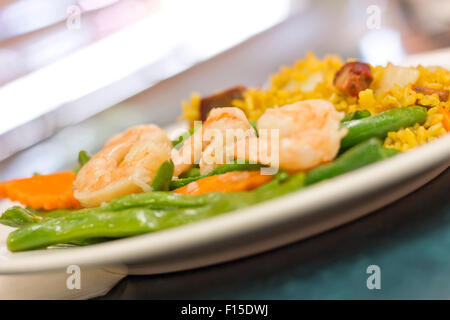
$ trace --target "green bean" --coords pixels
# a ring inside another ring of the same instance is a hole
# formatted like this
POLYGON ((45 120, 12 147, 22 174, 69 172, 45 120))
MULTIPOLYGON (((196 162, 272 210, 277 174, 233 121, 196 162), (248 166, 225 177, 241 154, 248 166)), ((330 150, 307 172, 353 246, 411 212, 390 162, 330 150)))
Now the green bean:
POLYGON ((170 182, 170 186, 169 188, 170 190, 174 190, 182 187, 192 182, 200 179, 206 176, 193 176, 195 177, 182 178, 173 180, 170 182))
POLYGON ((257 122, 252 120, 249 120, 249 122, 252 126, 254 130, 257 137, 259 136, 258 133, 257 126, 257 122))
POLYGON ((200 169, 197 167, 192 166, 191 168, 190 168, 186 171, 179 175, 181 176, 178 177, 183 178, 188 178, 197 177, 201 175, 200 173, 200 169))
POLYGON ((342 127, 347 128, 349 133, 341 140, 341 151, 344 151, 349 148, 372 137, 385 138, 390 131, 396 131, 403 128, 415 125, 417 123, 422 124, 426 121, 427 112, 426 108, 418 106, 411 106, 413 107, 408 107, 392 109, 363 119, 347 121, 342 123, 342 127))
POLYGON ((78 173, 81 168, 90 160, 91 156, 89 156, 87 152, 83 150, 81 150, 78 155, 78 166, 74 169, 72 170, 76 173, 78 173))
POLYGON ((151 187, 153 191, 165 191, 169 190, 169 186, 170 182, 172 179, 174 171, 174 165, 172 161, 164 161, 160 166, 156 173, 152 183, 151 187))
MULTIPOLYGON (((175 149, 179 150, 183 145, 185 140, 189 138, 198 128, 196 127, 192 128, 191 128, 187 131, 174 140, 172 140, 172 145, 175 149)), ((199 127, 201 127, 200 125, 199 127)))
POLYGON ((306 178, 306 185, 310 185, 357 169, 370 164, 392 156, 398 153, 398 151, 391 149, 387 149, 382 146, 382 142, 376 138, 372 138, 348 150, 331 163, 323 165, 309 171, 306 178))
POLYGON ((391 148, 387 148, 383 147, 381 151, 382 151, 383 155, 384 158, 388 158, 396 155, 400 153, 401 153, 401 151, 391 148))
POLYGON ((180 188, 192 182, 200 179, 206 177, 214 175, 221 174, 233 171, 246 171, 259 170, 263 165, 255 163, 246 163, 241 160, 236 160, 234 162, 220 166, 214 169, 209 173, 205 175, 198 176, 179 179, 173 180, 170 183, 170 191, 175 189, 180 188))
POLYGON ((91 157, 85 150, 81 150, 79 153, 78 157, 78 161, 80 165, 81 166, 85 165, 90 159, 91 157))
POLYGON ((246 171, 259 170, 263 165, 256 163, 245 163, 244 161, 240 160, 236 160, 235 162, 222 165, 222 166, 217 167, 211 171, 208 175, 214 175, 221 174, 233 171, 246 171))
POLYGON ((351 112, 345 115, 341 122, 345 122, 347 121, 360 119, 365 118, 371 116, 371 115, 370 111, 366 110, 356 110, 358 111, 351 112))

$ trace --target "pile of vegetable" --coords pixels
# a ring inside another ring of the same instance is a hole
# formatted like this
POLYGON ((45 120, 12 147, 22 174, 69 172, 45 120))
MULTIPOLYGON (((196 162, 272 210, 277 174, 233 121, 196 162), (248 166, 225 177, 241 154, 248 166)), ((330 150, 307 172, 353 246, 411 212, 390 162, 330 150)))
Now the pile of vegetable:
MULTIPOLYGON (((7 242, 10 251, 20 251, 44 248, 59 245, 84 245, 161 230, 194 222, 269 200, 396 155, 399 151, 384 148, 382 141, 390 131, 425 122, 427 111, 425 107, 414 106, 395 109, 374 115, 367 111, 359 111, 347 115, 340 125, 348 129, 348 133, 341 142, 341 148, 339 156, 331 162, 317 167, 307 172, 289 173, 281 170, 274 176, 260 175, 261 165, 237 161, 220 166, 205 176, 200 175, 198 168, 194 166, 178 179, 172 179, 173 165, 170 161, 163 162, 151 184, 152 192, 123 196, 95 208, 80 208, 70 191, 75 176, 74 172, 63 172, 50 175, 37 175, 27 179, 14 180, 0 184, 0 196, 20 201, 26 208, 16 206, 6 210, 0 218, 0 223, 19 229, 10 233, 7 242)), ((79 158, 79 167, 74 170, 79 170, 90 158, 82 151, 79 158)), ((174 144, 183 142, 177 140, 174 144)))

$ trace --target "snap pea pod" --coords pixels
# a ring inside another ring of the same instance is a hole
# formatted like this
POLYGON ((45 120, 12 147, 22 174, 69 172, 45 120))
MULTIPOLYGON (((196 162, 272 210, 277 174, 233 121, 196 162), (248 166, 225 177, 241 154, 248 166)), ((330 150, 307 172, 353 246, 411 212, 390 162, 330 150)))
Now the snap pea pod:
POLYGON ((55 244, 54 247, 59 248, 63 247, 63 248, 67 247, 80 246, 86 246, 100 243, 105 242, 112 239, 108 238, 90 238, 88 239, 74 240, 68 243, 60 244, 55 244))
POLYGON ((0 218, 0 224, 1 224, 16 228, 33 223, 39 222, 43 220, 43 218, 37 215, 31 211, 24 208, 18 206, 14 206, 5 211, 0 218))
POLYGON ((282 170, 280 170, 275 176, 273 180, 257 188, 257 189, 259 193, 272 190, 276 187, 280 185, 280 183, 286 181, 290 176, 286 171, 282 170))
POLYGON ((112 239, 109 238, 90 238, 88 239, 74 240, 69 243, 70 245, 79 246, 86 246, 104 242, 105 242, 112 239))
POLYGON ((391 149, 387 149, 382 146, 382 142, 376 138, 372 138, 348 150, 331 163, 323 165, 309 171, 306 178, 306 185, 310 185, 357 169, 370 164, 392 156, 398 153, 398 151, 391 149))
POLYGON ((174 173, 174 165, 172 161, 164 161, 160 166, 156 173, 151 185, 152 190, 155 191, 165 191, 169 190, 169 185, 174 173))
POLYGON ((366 110, 356 110, 358 111, 351 112, 345 115, 341 122, 345 122, 347 121, 360 119, 365 118, 371 116, 371 115, 370 111, 366 110))
MULTIPOLYGON (((28 224, 40 222, 46 219, 53 219, 80 213, 84 213, 93 214, 106 211, 117 211, 137 207, 145 207, 149 209, 170 210, 181 208, 192 208, 204 206, 219 201, 220 193, 209 193, 202 195, 193 196, 164 192, 149 192, 151 193, 131 194, 114 200, 100 207, 94 208, 86 208, 77 210, 63 209, 59 209, 47 212, 40 212, 16 206, 10 208, 5 211, 0 218, 0 223, 12 227, 21 227, 28 224)), ((260 190, 270 189, 289 178, 289 174, 284 171, 280 171, 272 181, 259 188, 260 190)))
POLYGON ((306 181, 306 177, 305 173, 301 172, 288 177, 288 174, 285 172, 280 172, 273 181, 273 184, 270 182, 252 191, 257 200, 256 202, 260 202, 282 196, 289 193, 300 189, 304 187, 306 181))
POLYGON ((41 222, 47 219, 57 218, 69 215, 75 212, 90 212, 101 211, 101 208, 88 208, 76 210, 64 209, 59 209, 51 211, 46 212, 30 210, 30 209, 17 206, 14 206, 9 208, 1 215, 0 220, 0 224, 18 228, 29 224, 41 222))
MULTIPOLYGON (((153 192, 126 195, 113 200, 100 207, 94 208, 89 208, 72 211, 68 210, 58 212, 51 217, 56 217, 60 215, 70 215, 78 211, 84 211, 94 213, 108 211, 117 211, 137 207, 144 207, 149 209, 166 210, 185 208, 191 208, 204 206, 216 201, 220 194, 214 193, 210 193, 194 196, 162 191, 155 191, 153 192)), ((52 215, 51 211, 48 215, 52 215)))
POLYGON ((9 249, 13 252, 43 248, 54 245, 69 243, 89 243, 89 239, 119 238, 146 233, 190 223, 226 212, 237 209, 288 193, 302 187, 304 183, 304 173, 293 176, 283 183, 279 181, 270 188, 261 188, 253 191, 227 194, 223 193, 216 193, 214 202, 202 207, 171 210, 156 210, 143 207, 133 207, 118 211, 108 211, 92 212, 80 210, 76 213, 53 219, 46 219, 41 222, 25 226, 11 233, 8 237, 7 244, 9 249))
MULTIPOLYGON (((0 219, 0 224, 6 225, 12 227, 19 228, 28 225, 41 222, 45 219, 52 218, 50 217, 43 217, 36 214, 32 211, 18 206, 14 206, 5 211, 5 212, 0 219)), ((106 238, 94 238, 90 239, 86 239, 77 241, 70 242, 71 245, 84 246, 106 241, 106 238)))
POLYGON ((341 151, 344 151, 349 148, 372 137, 385 138, 390 131, 396 131, 403 128, 415 125, 417 123, 422 124, 425 122, 427 114, 427 109, 419 106, 411 106, 413 107, 408 107, 392 109, 372 116, 361 119, 348 121, 342 123, 342 127, 347 128, 349 133, 341 140, 341 151))
POLYGON ((59 218, 81 213, 86 214, 94 214, 109 211, 113 212, 136 207, 144 207, 148 209, 171 210, 181 208, 191 208, 204 206, 216 201, 219 195, 214 193, 210 193, 202 195, 194 196, 185 195, 166 192, 148 192, 150 193, 133 194, 121 197, 110 202, 103 206, 95 208, 87 208, 76 210, 61 209, 37 214, 31 211, 18 206, 7 209, 0 218, 0 224, 15 227, 19 227, 33 223, 40 222, 45 220, 59 218))
POLYGON ((214 169, 208 174, 199 176, 184 178, 173 180, 170 183, 170 191, 175 189, 180 188, 192 182, 200 179, 206 177, 214 175, 221 174, 233 171, 248 171, 257 170, 264 166, 256 163, 242 163, 237 159, 234 163, 225 164, 214 169))
POLYGON ((113 200, 99 207, 93 208, 87 208, 76 210, 59 209, 41 214, 42 218, 56 218, 75 214, 81 212, 94 214, 95 213, 110 211, 117 211, 137 207, 144 207, 149 209, 166 210, 170 210, 182 208, 191 208, 204 206, 216 201, 217 201, 218 194, 214 193, 210 193, 194 196, 162 191, 156 191, 152 192, 126 195, 113 200))
POLYGON ((195 209, 165 210, 161 211, 145 208, 136 207, 120 211, 112 211, 98 212, 94 214, 85 212, 79 212, 75 214, 53 219, 47 219, 40 223, 28 225, 10 233, 7 240, 8 249, 13 252, 43 248, 54 245, 76 243, 85 243, 85 240, 103 238, 121 238, 159 230, 183 224, 193 222, 205 218, 209 215, 213 216, 216 212, 207 210, 204 207, 195 209))
POLYGON ((123 237, 150 231, 152 226, 158 222, 158 211, 144 208, 132 208, 118 212, 105 211, 94 214, 87 212, 79 212, 75 214, 53 219, 47 219, 40 223, 28 225, 14 231, 8 236, 7 243, 8 248, 13 252, 47 247, 51 245, 68 243, 85 239, 104 237, 111 238, 123 237))
POLYGON ((144 207, 154 209, 190 208, 203 206, 211 203, 217 200, 218 194, 214 193, 210 193, 194 196, 161 191, 162 192, 153 192, 129 195, 113 200, 101 207, 92 209, 90 211, 109 211, 107 210, 116 211, 136 207, 144 207))
POLYGON ((72 214, 75 211, 83 210, 88 211, 97 210, 97 208, 86 208, 82 209, 75 210, 71 209, 58 209, 50 211, 41 211, 36 213, 36 214, 45 219, 48 218, 55 218, 63 216, 72 214))

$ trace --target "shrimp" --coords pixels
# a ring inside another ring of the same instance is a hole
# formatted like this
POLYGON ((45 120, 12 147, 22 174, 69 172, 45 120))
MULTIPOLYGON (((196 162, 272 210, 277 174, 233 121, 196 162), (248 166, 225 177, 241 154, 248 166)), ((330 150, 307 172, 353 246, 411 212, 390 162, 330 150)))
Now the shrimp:
POLYGON ((74 183, 74 196, 84 207, 93 207, 121 196, 151 190, 149 183, 151 182, 161 164, 165 161, 170 159, 172 145, 165 132, 155 125, 138 125, 130 128, 124 132, 110 139, 101 150, 84 165, 79 172, 74 183))
POLYGON ((301 171, 311 169, 321 164, 331 161, 338 154, 341 139, 346 135, 348 129, 340 129, 340 122, 345 114, 336 111, 334 105, 325 100, 306 100, 278 108, 268 109, 258 120, 257 125, 259 136, 238 141, 235 145, 227 149, 227 157, 233 157, 240 152, 244 154, 243 158, 251 162, 256 162, 277 167, 291 171, 301 171))
POLYGON ((182 148, 178 151, 174 149, 172 156, 172 160, 174 164, 174 175, 177 176, 184 172, 194 163, 199 163, 201 174, 207 174, 219 165, 225 163, 225 157, 226 147, 245 137, 256 137, 255 132, 242 110, 232 107, 226 107, 212 109, 207 119, 203 124, 201 128, 194 132, 186 141, 182 148))

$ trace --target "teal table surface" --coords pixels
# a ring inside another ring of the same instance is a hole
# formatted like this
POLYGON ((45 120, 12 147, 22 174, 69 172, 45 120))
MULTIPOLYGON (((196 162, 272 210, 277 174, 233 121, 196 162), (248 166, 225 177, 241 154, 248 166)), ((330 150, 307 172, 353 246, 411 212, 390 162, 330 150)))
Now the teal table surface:
POLYGON ((130 276, 124 279, 107 295, 102 298, 109 299, 327 299, 450 299, 450 168, 437 178, 412 194, 363 218, 315 237, 268 252, 240 260, 200 269, 163 275, 147 276, 130 276), (380 267, 380 289, 368 290, 367 285, 367 268, 372 264, 380 267))

